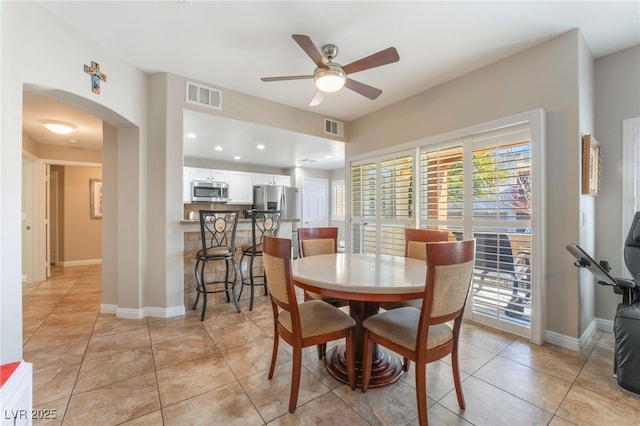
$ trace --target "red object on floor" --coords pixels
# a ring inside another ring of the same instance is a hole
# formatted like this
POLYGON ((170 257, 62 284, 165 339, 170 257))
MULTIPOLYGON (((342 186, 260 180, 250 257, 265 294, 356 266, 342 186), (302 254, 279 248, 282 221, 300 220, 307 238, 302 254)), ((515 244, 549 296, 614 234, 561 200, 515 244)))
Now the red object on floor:
POLYGON ((9 363, 0 366, 0 389, 10 377, 20 364, 20 360, 15 362, 9 363))

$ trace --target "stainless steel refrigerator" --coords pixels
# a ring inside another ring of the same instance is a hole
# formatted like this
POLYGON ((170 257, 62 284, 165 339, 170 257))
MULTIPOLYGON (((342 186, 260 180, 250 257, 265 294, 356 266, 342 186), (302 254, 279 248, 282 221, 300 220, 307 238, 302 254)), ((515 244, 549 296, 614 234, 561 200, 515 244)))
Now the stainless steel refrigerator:
MULTIPOLYGON (((282 210, 282 219, 297 219, 301 220, 300 213, 298 192, 298 188, 275 185, 256 185, 254 188, 253 204, 252 208, 256 210, 282 210)), ((292 222, 292 240, 293 258, 298 258, 298 246, 297 229, 300 222, 292 222)))

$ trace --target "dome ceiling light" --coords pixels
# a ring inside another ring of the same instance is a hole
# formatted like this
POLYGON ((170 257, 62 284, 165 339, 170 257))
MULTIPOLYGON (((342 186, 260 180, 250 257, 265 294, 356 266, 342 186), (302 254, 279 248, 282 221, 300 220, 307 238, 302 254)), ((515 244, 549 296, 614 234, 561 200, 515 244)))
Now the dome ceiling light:
POLYGON ((60 121, 48 120, 43 122, 44 127, 48 130, 54 133, 63 135, 68 134, 74 131, 76 126, 72 124, 60 121))

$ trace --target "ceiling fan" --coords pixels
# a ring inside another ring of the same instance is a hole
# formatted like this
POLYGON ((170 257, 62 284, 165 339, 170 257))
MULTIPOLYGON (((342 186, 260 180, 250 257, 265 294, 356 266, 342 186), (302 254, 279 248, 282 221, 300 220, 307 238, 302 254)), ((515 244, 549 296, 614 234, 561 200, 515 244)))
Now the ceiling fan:
POLYGON ((333 62, 338 53, 338 47, 332 44, 324 45, 319 51, 308 36, 295 34, 291 36, 314 62, 317 67, 312 75, 307 75, 272 77, 262 77, 262 81, 266 82, 290 80, 313 79, 317 89, 308 106, 318 106, 322 101, 324 92, 335 92, 345 87, 354 91, 372 100, 376 99, 382 92, 381 90, 349 78, 347 75, 399 61, 399 56, 395 47, 390 47, 344 66, 333 62))

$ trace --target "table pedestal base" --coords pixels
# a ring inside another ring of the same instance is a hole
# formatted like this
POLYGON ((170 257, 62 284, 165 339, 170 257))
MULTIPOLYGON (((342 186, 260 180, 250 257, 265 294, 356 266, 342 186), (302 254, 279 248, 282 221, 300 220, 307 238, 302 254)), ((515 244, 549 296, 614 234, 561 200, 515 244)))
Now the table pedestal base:
MULTIPOLYGON (((380 347, 373 350, 377 349, 376 354, 373 358, 371 376, 369 384, 369 388, 373 388, 385 386, 393 383, 400 379, 404 373, 403 366, 403 358, 392 352, 380 347)), ((325 366, 330 375, 336 379, 344 383, 349 384, 348 373, 347 375, 345 345, 338 345, 327 351, 325 359, 325 366)), ((356 359, 356 386, 361 388, 362 380, 362 362, 356 359)))

